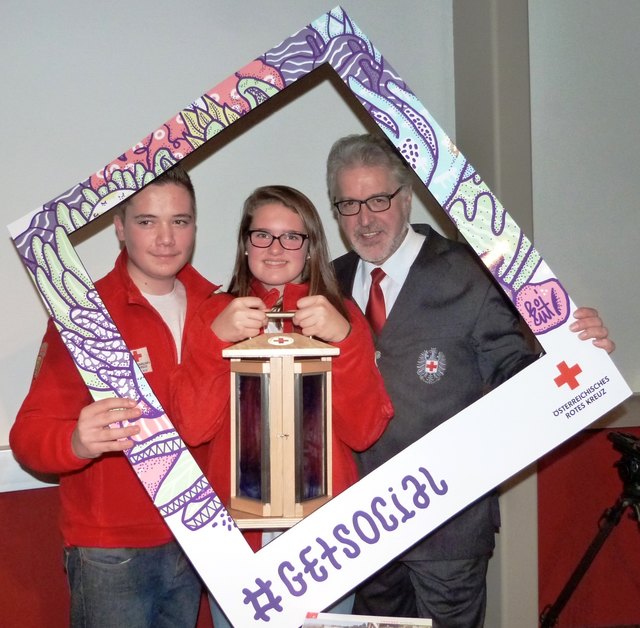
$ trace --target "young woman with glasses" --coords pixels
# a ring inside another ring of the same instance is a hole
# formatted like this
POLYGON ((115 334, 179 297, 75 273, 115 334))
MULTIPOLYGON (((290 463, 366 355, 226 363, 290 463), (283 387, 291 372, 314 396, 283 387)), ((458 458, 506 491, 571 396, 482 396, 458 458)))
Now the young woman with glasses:
MULTIPOLYGON (((283 185, 257 188, 245 202, 238 232, 236 261, 228 292, 213 294, 198 314, 199 327, 193 326, 185 340, 183 363, 175 378, 173 419, 183 439, 191 446, 209 443, 207 476, 224 504, 230 498, 230 363, 221 356, 224 348, 269 329, 268 311, 293 311, 293 318, 284 320, 282 332, 296 331, 334 345, 341 351, 332 364, 332 443, 333 495, 338 494, 359 479, 352 452, 365 450, 379 438, 394 413, 375 362, 374 348, 368 323, 355 303, 342 297, 331 264, 325 235, 318 212, 310 200, 298 190, 283 185)), ((216 627, 228 625, 212 599, 212 611, 216 627)), ((247 539, 256 550, 261 544, 260 535, 248 532, 247 539)), ((350 600, 336 609, 349 613, 350 600)))

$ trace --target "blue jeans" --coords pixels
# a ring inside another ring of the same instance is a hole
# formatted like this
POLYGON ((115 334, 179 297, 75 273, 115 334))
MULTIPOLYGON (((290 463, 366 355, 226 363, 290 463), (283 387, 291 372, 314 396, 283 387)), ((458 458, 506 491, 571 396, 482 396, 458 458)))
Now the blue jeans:
POLYGON ((71 628, 114 628, 124 626, 128 628, 192 628, 196 625, 201 593, 201 583, 195 571, 177 543, 172 542, 162 546, 147 548, 101 548, 73 547, 65 548, 65 563, 71 595, 71 628))

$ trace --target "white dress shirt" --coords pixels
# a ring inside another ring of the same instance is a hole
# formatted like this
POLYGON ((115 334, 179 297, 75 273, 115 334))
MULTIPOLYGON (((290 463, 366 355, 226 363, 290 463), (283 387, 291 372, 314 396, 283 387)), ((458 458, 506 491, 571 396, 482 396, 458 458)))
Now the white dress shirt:
MULTIPOLYGON (((386 274, 380 284, 384 296, 386 313, 388 317, 405 281, 411 266, 415 260, 425 240, 425 236, 414 231, 410 225, 403 241, 396 251, 380 266, 386 274)), ((371 284, 371 271, 377 266, 360 258, 354 279, 352 294, 354 300, 363 312, 365 312, 371 284)))

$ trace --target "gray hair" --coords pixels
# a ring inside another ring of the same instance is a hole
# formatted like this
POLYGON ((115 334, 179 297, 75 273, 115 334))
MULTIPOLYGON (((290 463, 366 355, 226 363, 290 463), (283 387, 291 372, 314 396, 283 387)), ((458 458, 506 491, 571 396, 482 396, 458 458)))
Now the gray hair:
POLYGON ((412 187, 412 174, 405 162, 399 155, 394 146, 385 138, 379 135, 367 134, 358 135, 354 134, 339 139, 333 144, 327 159, 327 188, 331 202, 335 201, 338 190, 338 177, 341 171, 353 167, 362 166, 383 167, 388 169, 399 185, 412 187))

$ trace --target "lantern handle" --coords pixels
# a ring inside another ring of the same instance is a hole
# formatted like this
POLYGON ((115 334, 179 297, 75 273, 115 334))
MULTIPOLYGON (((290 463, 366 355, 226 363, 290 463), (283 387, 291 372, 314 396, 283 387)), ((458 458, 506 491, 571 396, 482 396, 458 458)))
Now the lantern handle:
POLYGON ((276 311, 277 312, 271 311, 266 312, 266 317, 270 319, 289 319, 294 318, 295 312, 276 311))

